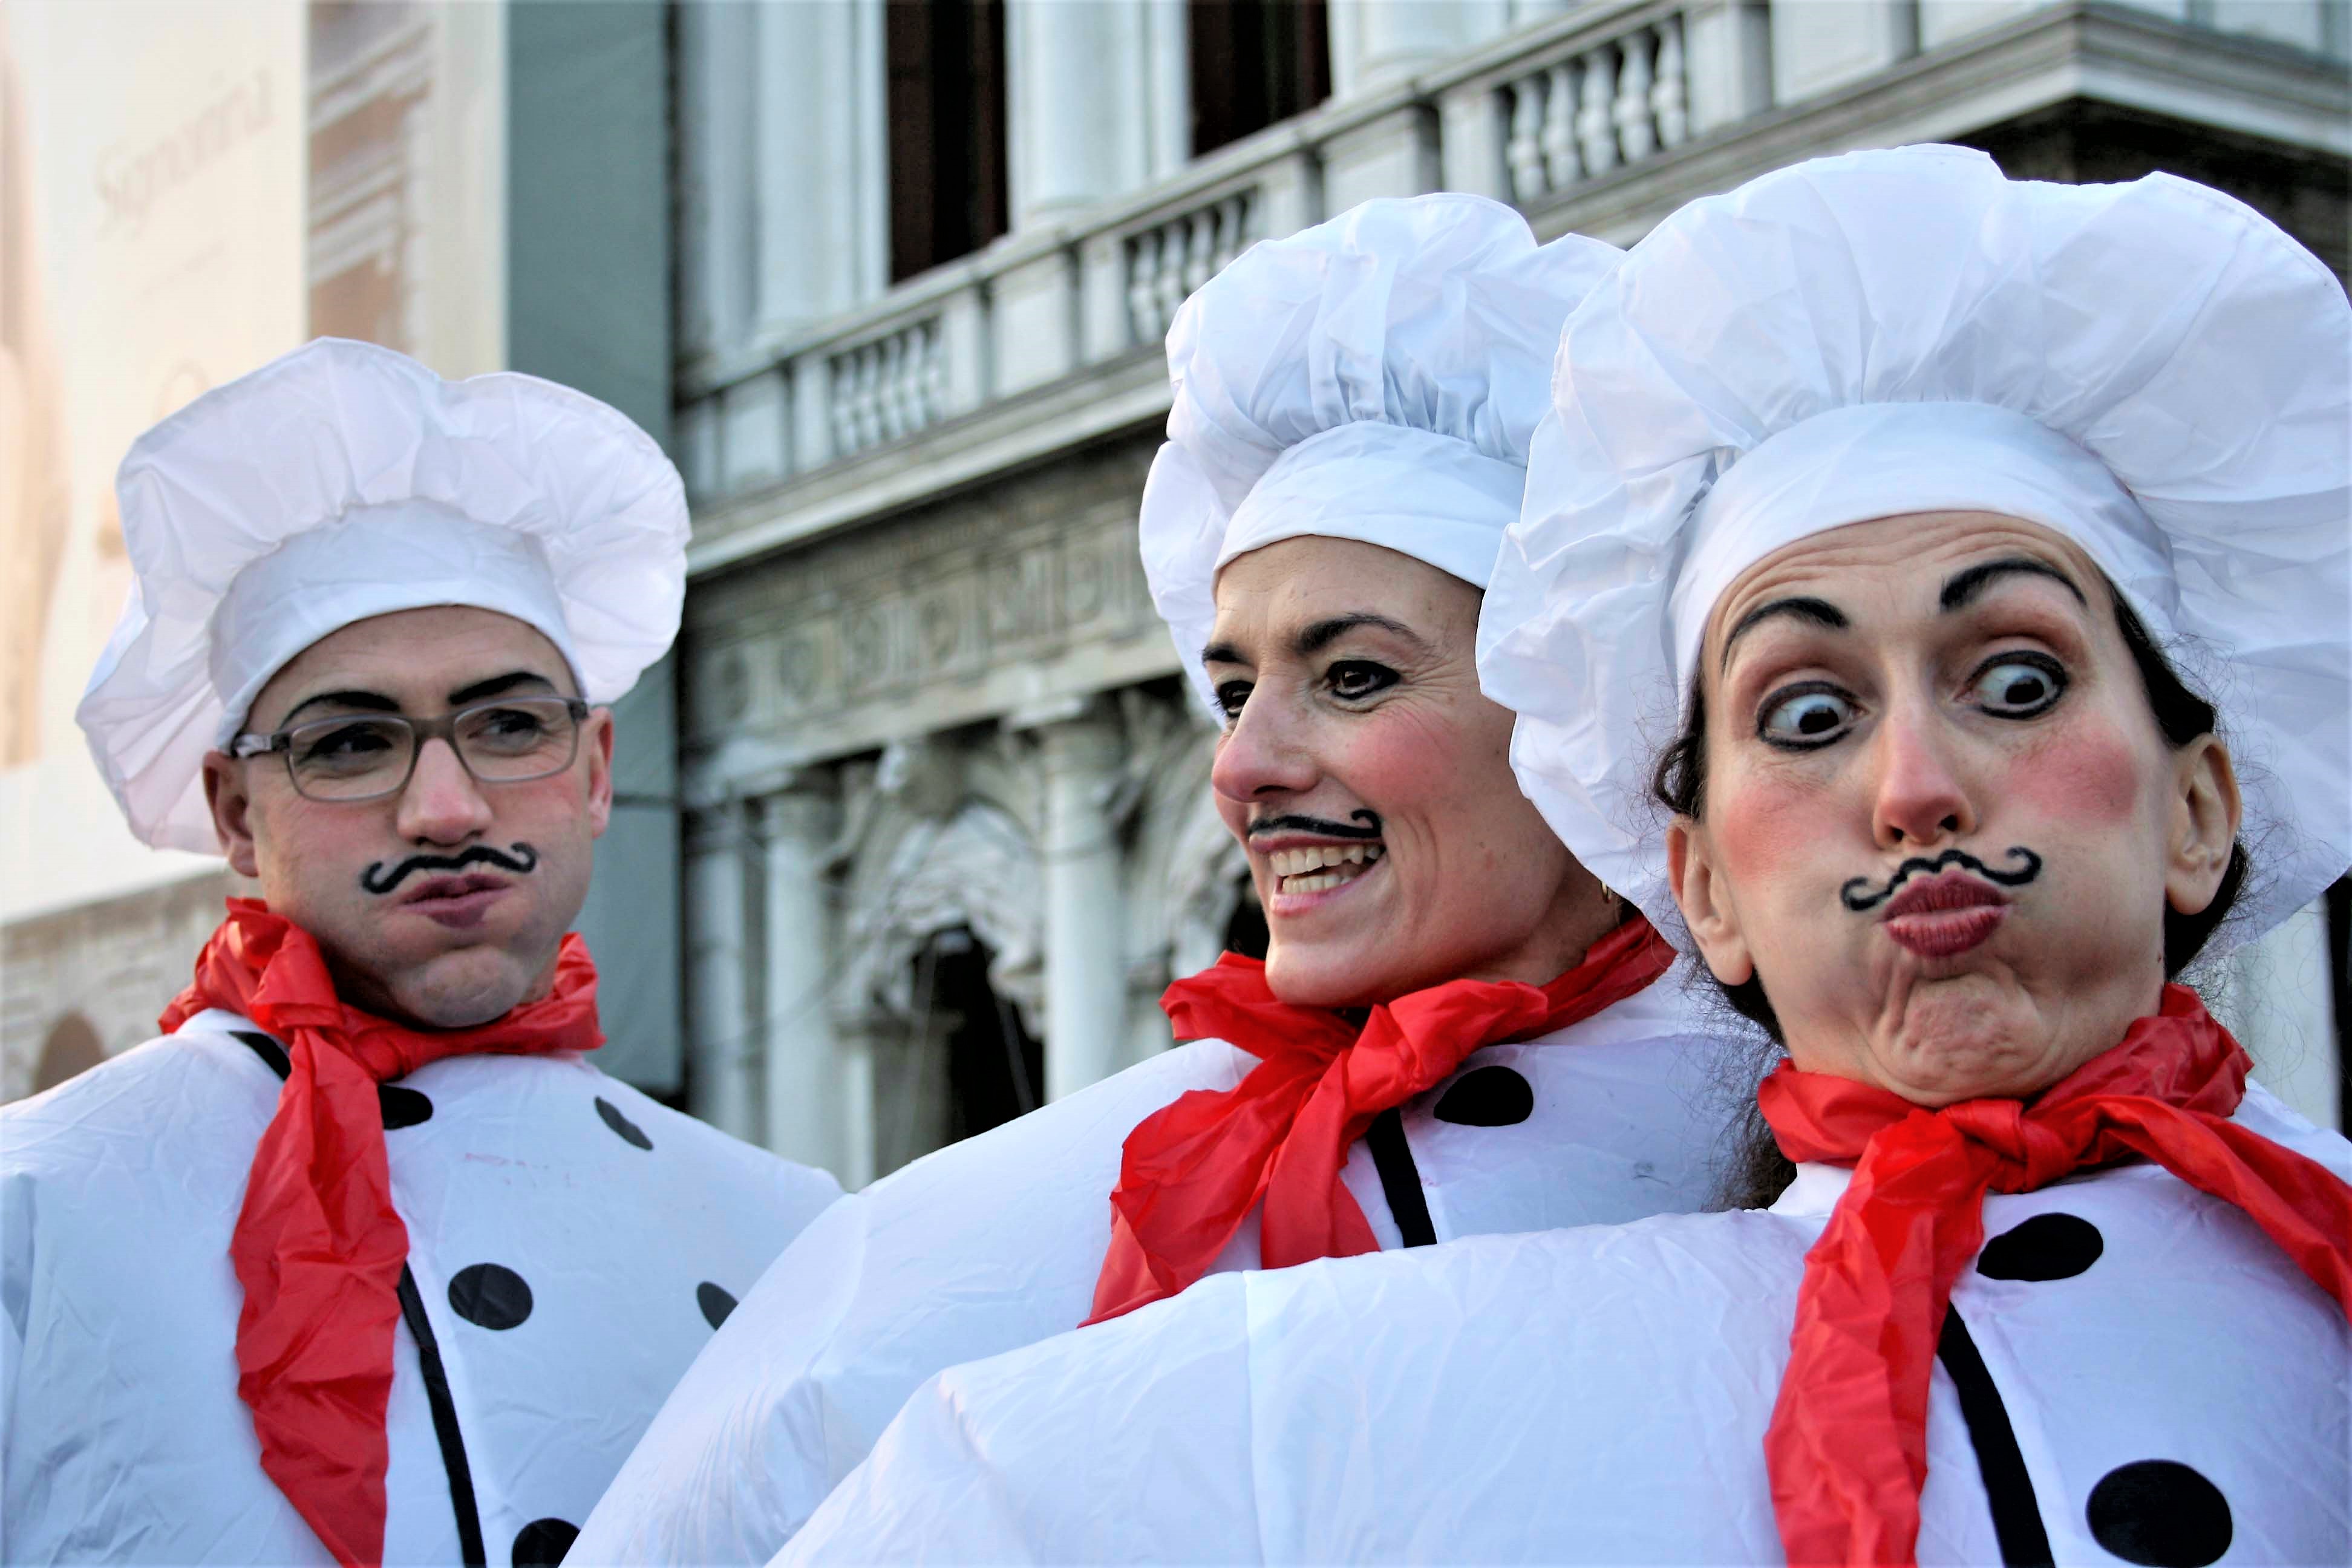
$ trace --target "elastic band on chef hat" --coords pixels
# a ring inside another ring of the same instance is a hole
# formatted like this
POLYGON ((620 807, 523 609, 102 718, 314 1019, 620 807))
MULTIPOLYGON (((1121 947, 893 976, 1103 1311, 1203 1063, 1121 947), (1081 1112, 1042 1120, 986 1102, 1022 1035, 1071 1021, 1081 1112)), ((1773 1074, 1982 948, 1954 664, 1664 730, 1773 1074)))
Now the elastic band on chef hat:
POLYGON ((1571 236, 1540 247, 1517 211, 1486 198, 1446 194, 1369 203, 1293 237, 1255 246, 1185 301, 1168 337, 1174 392, 1168 436, 1146 485, 1138 536, 1148 583, 1195 691, 1213 711, 1216 703, 1199 659, 1213 624, 1216 572, 1240 553, 1304 535, 1355 540, 1397 551, 1483 588, 1503 531, 1517 518, 1528 437, 1544 410, 1550 354, 1569 310, 1621 254, 1603 243, 1571 236))
POLYGON ((2327 268, 2258 214, 2221 193, 2162 174, 2124 184, 2074 186, 2011 181, 1980 152, 1920 146, 1812 161, 1685 206, 1646 237, 1567 322, 1554 370, 1551 410, 1534 437, 1523 514, 1506 537, 1481 616, 1479 669, 1487 694, 1518 712, 1511 753, 1521 784, 1580 860, 1678 942, 1688 942, 1666 884, 1664 814, 1650 794, 1653 763, 1680 729, 1699 639, 1724 588, 1756 562, 1802 537, 1857 521, 1936 510, 1990 510, 2043 524, 2083 548, 2152 632, 2218 699, 2260 864, 2211 950, 2262 933, 2315 896, 2352 864, 2352 305, 2327 268))

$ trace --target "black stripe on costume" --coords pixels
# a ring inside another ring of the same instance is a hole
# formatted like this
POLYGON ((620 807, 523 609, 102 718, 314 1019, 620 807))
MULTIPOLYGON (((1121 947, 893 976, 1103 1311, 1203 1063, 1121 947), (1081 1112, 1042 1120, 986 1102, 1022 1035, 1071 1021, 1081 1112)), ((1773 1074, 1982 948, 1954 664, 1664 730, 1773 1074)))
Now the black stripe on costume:
POLYGON ((436 1436, 446 1470, 465 1568, 486 1568, 487 1559, 470 1468, 437 1342, 410 1268, 404 1263, 397 1292, 403 1315, 416 1343, 436 1436))
POLYGON ((2052 1568, 2054 1558, 2011 1423, 1984 1362, 1958 1311, 1948 1308, 1937 1352, 1954 1384, 1961 1410, 1979 1464, 2005 1568, 2052 1568))
MULTIPOLYGON (((436 1433, 449 1480, 452 1501, 465 1568, 486 1568, 487 1560, 470 1468, 437 1342, 409 1268, 404 1264, 396 1292, 403 1315, 416 1343, 436 1433)), ((282 1081, 290 1075, 290 1060, 282 1046, 271 1037, 258 1032, 233 1031, 234 1037, 252 1049, 282 1081)))
POLYGON ((1392 1108, 1376 1116, 1366 1131, 1365 1143, 1372 1157, 1389 1208, 1406 1247, 1432 1245, 1437 1241, 1416 1166, 1403 1131, 1400 1110, 1392 1108))

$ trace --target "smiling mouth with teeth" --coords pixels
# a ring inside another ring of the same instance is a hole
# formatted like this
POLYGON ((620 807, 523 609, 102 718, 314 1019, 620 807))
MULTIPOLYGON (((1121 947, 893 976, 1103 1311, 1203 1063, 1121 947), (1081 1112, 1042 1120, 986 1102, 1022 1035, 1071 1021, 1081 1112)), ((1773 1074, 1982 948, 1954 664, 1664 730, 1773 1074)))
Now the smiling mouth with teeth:
POLYGON ((1268 865, 1276 879, 1276 891, 1284 894, 1303 894, 1328 890, 1363 875, 1380 861, 1385 850, 1380 843, 1375 842, 1343 845, 1325 845, 1275 851, 1268 856, 1268 865))

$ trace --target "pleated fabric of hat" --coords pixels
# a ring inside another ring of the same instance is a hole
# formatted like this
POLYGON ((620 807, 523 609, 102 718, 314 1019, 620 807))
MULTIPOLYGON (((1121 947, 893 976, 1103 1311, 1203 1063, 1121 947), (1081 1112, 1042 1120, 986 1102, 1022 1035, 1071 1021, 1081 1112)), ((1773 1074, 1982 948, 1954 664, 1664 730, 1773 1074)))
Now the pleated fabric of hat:
POLYGON ((2012 181, 1976 151, 1925 145, 1811 161, 1683 208, 1641 242, 1567 322, 1520 516, 1505 542, 1481 618, 1480 671, 1487 693, 1518 711, 1512 757, 1521 784, 1584 865, 1686 942, 1665 879, 1663 810, 1649 798, 1650 768, 1685 710, 1702 635, 1717 597, 1745 569, 1796 540, 1850 523, 1924 511, 1984 510, 2042 524, 2074 542, 2103 570, 2174 662, 2216 702, 2240 774, 2256 874, 2214 946, 2251 939, 2311 900, 2352 862, 2352 307, 2328 268, 2265 218, 2224 194, 2168 175, 2084 187, 2012 181))
POLYGON ((200 784, 202 757, 235 738, 261 687, 306 647, 358 620, 406 609, 459 605, 506 613, 542 632, 565 656, 588 702, 615 701, 674 640, 682 609, 688 516, 680 479, 656 442, 622 414, 585 395, 530 375, 499 373, 450 383, 403 354, 369 343, 323 338, 201 396, 139 437, 120 468, 117 484, 124 539, 135 574, 130 600, 76 711, 102 773, 138 837, 154 846, 210 852, 218 848, 200 784))
POLYGON ((1167 338, 1174 406, 1141 503, 1139 538, 1149 585, 1197 692, 1216 708, 1200 660, 1213 621, 1215 574, 1232 558, 1280 540, 1312 535, 1362 541, 1400 552, 1484 588, 1503 530, 1518 517, 1530 434, 1546 407, 1549 360, 1567 314, 1622 254, 1604 243, 1572 235, 1541 247, 1515 209, 1481 197, 1444 194, 1370 201, 1296 236, 1255 246, 1184 302, 1167 338))

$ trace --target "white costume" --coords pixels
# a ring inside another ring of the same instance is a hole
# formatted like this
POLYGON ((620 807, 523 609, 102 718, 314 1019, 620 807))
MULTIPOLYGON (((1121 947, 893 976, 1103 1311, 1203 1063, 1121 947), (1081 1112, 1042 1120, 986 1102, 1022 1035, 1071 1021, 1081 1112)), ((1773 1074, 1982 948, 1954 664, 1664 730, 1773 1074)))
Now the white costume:
MULTIPOLYGON (((1372 202, 1315 230, 1255 248, 1186 303, 1169 339, 1176 406, 1143 503, 1140 542, 1155 597, 1201 693, 1216 569, 1244 551, 1303 533, 1368 540, 1484 585, 1501 530, 1517 518, 1528 434, 1541 411, 1548 354, 1569 306, 1618 259, 1608 247, 1573 238, 1538 248, 1517 213, 1475 197, 1372 202)), ((575 1563, 759 1563, 778 1549, 866 1451, 910 1392, 944 1367, 1035 1342, 1084 1321, 1108 1244, 1123 1142, 1139 1122, 1188 1090, 1232 1089, 1256 1063, 1231 1044, 1207 1039, 1182 1047, 993 1131, 941 1151, 838 1205, 782 1258, 681 1385, 582 1534, 575 1563)), ((1538 1040, 1475 1050, 1450 1079, 1382 1118, 1350 1152, 1343 1178, 1383 1247, 1694 1210, 1710 1196, 1726 1105, 1678 972, 1591 1018, 1538 1040)), ((1255 1267, 1260 1254, 1255 1216, 1215 1264, 1220 1270, 1255 1267)))
MULTIPOLYGON (((2224 937, 2258 934, 2352 862, 2351 629, 2346 623, 2352 314, 2327 271, 2251 211, 2179 180, 2081 189, 2010 184, 1980 153, 1910 148, 1805 164, 1683 210, 1642 244, 1568 323, 1549 420, 1482 620, 1482 677, 1523 715, 1514 755, 1523 781, 1579 856, 1667 920, 1655 816, 1643 825, 1643 748, 1670 734, 1696 637, 1724 584, 1779 545, 1840 523, 1933 507, 2011 510, 2082 542, 2157 631, 2201 639, 2232 736, 2271 770, 2246 795, 2261 883, 2224 937)), ((1846 1167, 1808 1163, 1773 1208, 1465 1243, 1208 1281, 1171 1302, 933 1379, 776 1562, 1775 1563, 1782 1553, 1762 1442, 1780 1392, 1806 1257, 1849 1185, 1846 1167)), ((2352 1562, 2352 1337, 2346 1312, 2246 1215, 2152 1164, 2122 1164, 1983 1201, 1984 1242, 1958 1280, 1929 1387, 1917 1559, 1924 1563, 2352 1562)), ((2232 1121, 2352 1180, 2352 1148, 2252 1087, 2232 1121)))
MULTIPOLYGON (((81 711, 94 747, 135 828, 151 842, 214 848, 195 771, 203 752, 234 734, 256 690, 297 651, 342 625, 390 610, 455 602, 503 610, 549 633, 596 701, 613 700, 667 645, 677 620, 687 516, 675 474, 650 441, 614 412, 559 386, 509 374, 450 384, 385 349, 323 341, 208 395, 141 438, 123 468, 123 518, 140 585, 81 711)), ((573 1052, 438 1059, 379 1090, 394 1206, 407 1231, 412 1277, 394 1348, 383 1561, 395 1563, 553 1563, 674 1383, 769 1263, 838 1193, 829 1176, 787 1164, 649 1100, 573 1052)), ((287 1049, 247 1018, 216 1008, 40 1096, 0 1109, 0 1562, 326 1563, 330 1553, 261 1467, 254 1421, 237 1389, 241 1288, 229 1254, 257 1142, 278 1108, 287 1049)))

